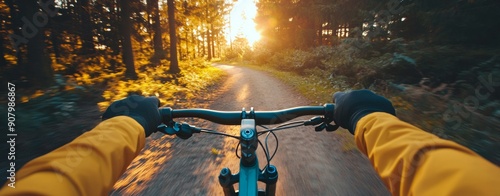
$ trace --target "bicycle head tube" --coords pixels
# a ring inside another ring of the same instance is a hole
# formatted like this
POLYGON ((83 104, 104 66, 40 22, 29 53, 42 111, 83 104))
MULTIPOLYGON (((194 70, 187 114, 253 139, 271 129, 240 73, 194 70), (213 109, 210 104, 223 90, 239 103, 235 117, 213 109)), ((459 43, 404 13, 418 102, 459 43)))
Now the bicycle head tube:
POLYGON ((258 136, 256 130, 255 120, 253 119, 242 119, 241 124, 240 134, 241 136, 241 151, 242 155, 241 160, 241 165, 249 167, 255 165, 257 160, 256 157, 256 151, 258 144, 258 136))

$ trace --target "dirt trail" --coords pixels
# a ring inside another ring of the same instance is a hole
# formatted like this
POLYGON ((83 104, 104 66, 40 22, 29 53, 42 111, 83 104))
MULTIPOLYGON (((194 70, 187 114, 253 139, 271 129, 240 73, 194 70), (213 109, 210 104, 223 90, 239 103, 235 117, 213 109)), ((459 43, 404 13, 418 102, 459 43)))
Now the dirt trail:
MULTIPOLYGON (((187 140, 164 136, 158 133, 148 139, 148 144, 141 154, 134 161, 116 185, 111 195, 223 195, 217 179, 218 174, 223 167, 229 167, 235 174, 238 170, 238 160, 234 153, 237 141, 231 138, 204 134, 197 134, 187 140), (210 153, 212 148, 218 149, 219 154, 210 153)), ((279 174, 277 189, 277 195, 390 195, 378 178, 366 158, 356 151, 344 151, 341 143, 346 137, 341 137, 336 133, 330 133, 324 132, 316 133, 312 127, 303 127, 276 133, 279 140, 279 149, 271 164, 277 166, 279 174)), ((309 102, 280 81, 265 74, 248 68, 225 65, 219 65, 220 68, 226 70, 229 76, 215 97, 208 98, 211 104, 206 106, 211 109, 222 110, 239 110, 243 107, 248 108, 253 107, 257 110, 273 110, 310 104, 309 102)), ((209 122, 197 121, 196 126, 214 129, 233 134, 238 134, 238 127, 232 126, 219 126, 209 122)), ((264 165, 263 153, 259 150, 260 166, 264 165)), ((270 148, 274 149, 274 139, 270 144, 270 148)))

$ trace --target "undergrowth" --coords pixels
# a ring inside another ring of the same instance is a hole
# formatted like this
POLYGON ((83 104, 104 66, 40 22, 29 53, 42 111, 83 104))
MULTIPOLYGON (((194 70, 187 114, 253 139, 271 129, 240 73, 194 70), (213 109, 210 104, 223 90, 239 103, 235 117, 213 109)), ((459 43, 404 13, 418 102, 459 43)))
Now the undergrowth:
POLYGON ((200 61, 196 61, 180 62, 181 73, 178 75, 165 74, 165 70, 169 69, 165 66, 149 67, 142 72, 138 74, 138 79, 132 80, 124 80, 114 79, 108 82, 108 87, 102 94, 104 101, 98 103, 101 111, 108 107, 112 101, 124 98, 132 93, 140 94, 146 96, 155 96, 159 98, 162 105, 172 106, 180 102, 186 102, 197 97, 199 91, 218 82, 220 78, 224 75, 223 71, 211 66, 208 62, 200 61))

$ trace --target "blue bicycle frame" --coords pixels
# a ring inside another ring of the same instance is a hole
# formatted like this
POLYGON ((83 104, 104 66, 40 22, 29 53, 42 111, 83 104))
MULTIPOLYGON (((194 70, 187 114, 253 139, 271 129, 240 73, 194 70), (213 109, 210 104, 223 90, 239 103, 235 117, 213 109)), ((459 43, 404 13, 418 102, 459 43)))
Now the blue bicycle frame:
POLYGON ((258 159, 256 154, 256 150, 258 146, 258 137, 256 129, 255 120, 253 119, 242 119, 240 132, 241 138, 241 149, 240 170, 238 174, 232 175, 229 168, 223 168, 220 173, 219 177, 219 181, 223 189, 225 195, 228 196, 241 195, 239 196, 275 195, 276 184, 278 177, 278 173, 276 167, 272 165, 261 171, 259 167, 258 159), (259 181, 266 183, 266 190, 259 190, 257 183, 259 181), (239 183, 239 191, 235 191, 234 186, 235 183, 239 183))

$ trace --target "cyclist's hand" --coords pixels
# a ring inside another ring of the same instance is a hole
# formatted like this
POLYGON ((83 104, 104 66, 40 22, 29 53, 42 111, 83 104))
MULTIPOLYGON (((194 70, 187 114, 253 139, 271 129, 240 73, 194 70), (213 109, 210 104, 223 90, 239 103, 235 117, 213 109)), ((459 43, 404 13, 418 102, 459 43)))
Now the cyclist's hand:
POLYGON ((133 95, 124 99, 113 102, 106 110, 102 116, 102 121, 113 117, 120 116, 128 116, 136 120, 140 124, 141 124, 145 131, 146 137, 150 135, 154 132, 156 132, 157 127, 161 124, 161 117, 158 108, 160 104, 159 99, 155 97, 146 97, 137 95, 133 95))
POLYGON ((349 92, 338 92, 334 94, 333 98, 335 103, 334 120, 336 124, 342 127, 347 129, 354 135, 355 128, 358 121, 363 117, 373 112, 385 112, 391 114, 395 116, 395 110, 391 102, 387 99, 381 96, 376 94, 369 90, 356 90, 349 92))

